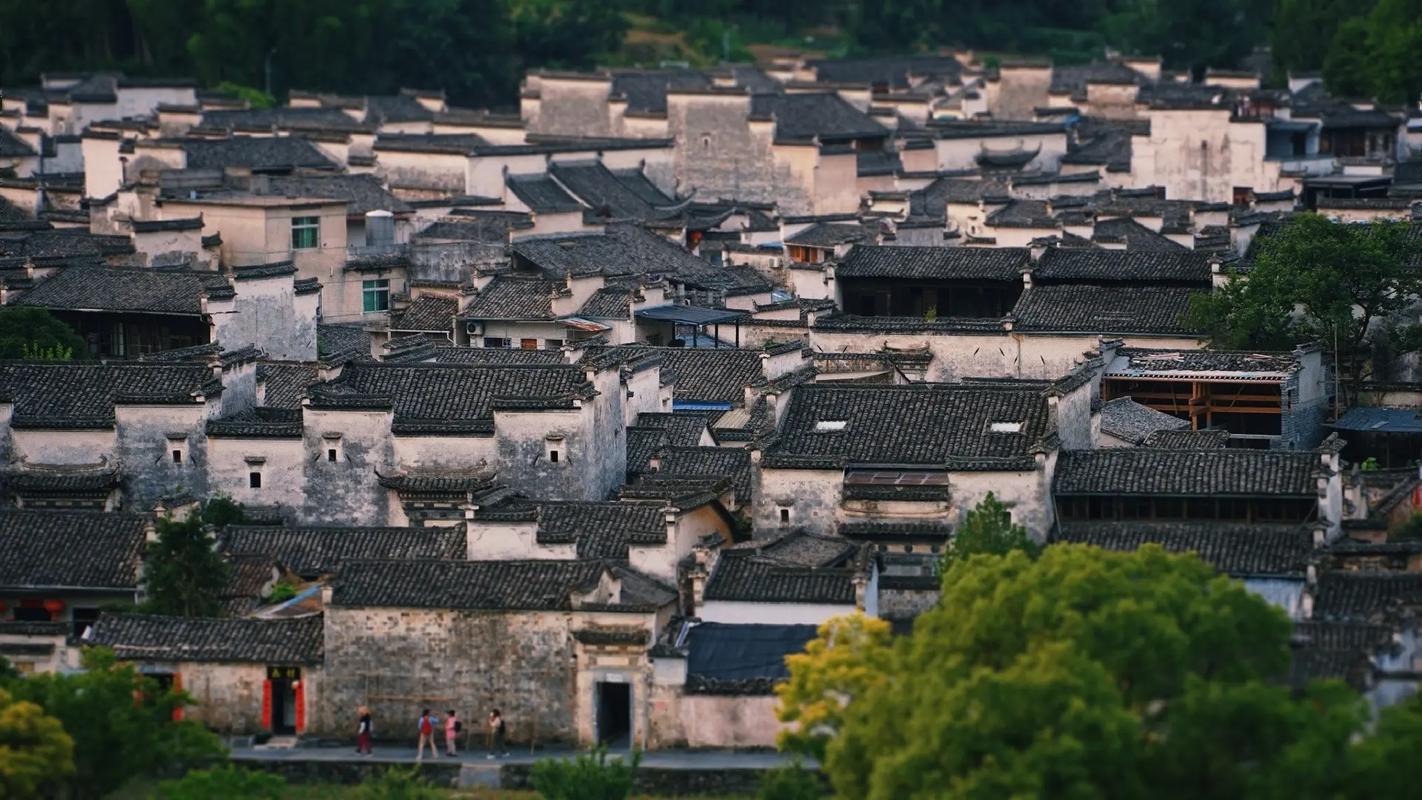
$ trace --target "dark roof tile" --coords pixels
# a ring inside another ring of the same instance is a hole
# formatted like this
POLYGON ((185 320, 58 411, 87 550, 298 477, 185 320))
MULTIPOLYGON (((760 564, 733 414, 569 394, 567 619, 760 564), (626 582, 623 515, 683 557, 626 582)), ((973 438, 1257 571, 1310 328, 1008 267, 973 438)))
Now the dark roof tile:
POLYGON ((140 515, 106 512, 85 512, 9 510, 0 512, 0 577, 0 586, 13 589, 63 588, 132 590, 137 588, 148 519, 140 515))
POLYGON ((1179 450, 1152 448, 1110 448, 1090 451, 1064 451, 1058 459, 1053 491, 1059 495, 1158 495, 1208 497, 1212 496, 1317 497, 1316 477, 1321 468, 1319 453, 1308 451, 1244 450, 1235 449, 1179 450))
POLYGON ((230 526, 222 532, 219 549, 229 555, 264 555, 304 578, 313 578, 335 572, 343 562, 350 560, 452 559, 458 560, 466 557, 465 535, 462 527, 403 528, 381 527, 301 527, 297 528, 230 526))
POLYGON ((93 627, 87 643, 111 647, 118 658, 128 660, 176 662, 234 662, 272 664, 320 664, 324 658, 323 615, 286 619, 220 619, 131 614, 102 614, 93 627))

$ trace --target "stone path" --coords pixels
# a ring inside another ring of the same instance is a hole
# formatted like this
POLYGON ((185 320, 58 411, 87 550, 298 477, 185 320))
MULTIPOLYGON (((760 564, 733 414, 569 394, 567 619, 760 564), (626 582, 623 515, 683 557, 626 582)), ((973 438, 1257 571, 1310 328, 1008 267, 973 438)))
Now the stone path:
MULTIPOLYGON (((790 762, 789 757, 776 752, 760 751, 692 750, 659 750, 643 753, 642 766, 669 769, 763 769, 790 762)), ((412 763, 416 759, 413 745, 376 745, 374 755, 367 757, 356 755, 353 747, 313 747, 271 748, 260 746, 235 747, 230 751, 234 760, 360 761, 382 763, 412 763)), ((474 766, 492 766, 502 763, 528 764, 544 758, 571 758, 582 752, 571 748, 544 748, 531 753, 526 749, 512 748, 508 757, 488 760, 483 750, 477 750, 459 754, 453 759, 442 755, 437 759, 431 759, 426 751, 425 761, 433 763, 457 763, 474 766)), ((627 750, 609 750, 610 757, 627 756, 627 750)))

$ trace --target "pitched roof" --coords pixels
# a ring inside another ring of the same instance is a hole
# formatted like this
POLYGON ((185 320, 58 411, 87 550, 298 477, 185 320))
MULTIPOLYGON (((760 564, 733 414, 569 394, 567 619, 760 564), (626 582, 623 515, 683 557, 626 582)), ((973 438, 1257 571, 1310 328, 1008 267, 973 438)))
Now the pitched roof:
POLYGON ((186 155, 186 169, 218 169, 235 166, 257 169, 269 169, 303 167, 323 169, 334 169, 338 166, 323 154, 315 145, 304 139, 286 136, 274 137, 233 136, 223 139, 183 139, 181 146, 186 155))
POLYGON ((1022 248, 910 247, 857 245, 840 261, 835 273, 836 278, 889 278, 923 280, 988 280, 1021 283, 1023 269, 1031 264, 1030 250, 1022 248))
POLYGON ((1188 287, 1126 286, 1071 284, 1063 285, 1032 286, 1023 292, 1012 312, 1015 330, 1087 333, 1092 334, 1158 334, 1193 335, 1199 333, 1188 326, 1184 318, 1189 306, 1190 297, 1201 292, 1188 287))
POLYGON ((1051 215, 1047 202, 1039 200, 1014 199, 1002 207, 992 212, 986 217, 984 224, 990 227, 1033 228, 1061 228, 1061 223, 1051 215))
POLYGON ((784 244, 828 248, 843 244, 862 241, 866 238, 865 227, 856 223, 843 223, 817 222, 784 239, 784 244))
POLYGON ((428 433, 486 435, 493 434, 493 409, 502 405, 524 408, 572 408, 573 399, 587 399, 592 391, 581 368, 574 366, 482 366, 443 364, 400 364, 353 362, 347 365, 338 379, 311 388, 311 405, 320 408, 394 408, 393 433, 415 435, 428 433))
POLYGON ((1313 611, 1315 620, 1379 620, 1403 607, 1422 607, 1422 574, 1366 571, 1327 571, 1319 576, 1313 611))
POLYGON ((340 607, 366 606, 466 610, 506 610, 551 611, 572 610, 571 594, 595 589, 608 567, 598 560, 462 561, 405 560, 401 561, 348 561, 343 564, 334 579, 332 605, 340 607))
POLYGON ((733 447, 699 446, 686 447, 668 446, 661 449, 659 467, 655 475, 659 477, 727 477, 731 478, 738 502, 744 505, 752 501, 752 475, 753 469, 749 449, 733 447))
POLYGON ((1211 281, 1211 269, 1207 255, 1183 249, 1170 252, 1123 251, 1092 248, 1050 248, 1042 255, 1033 271, 1033 282, 1110 284, 1115 283, 1183 284, 1209 286, 1211 281))
POLYGON ((1189 427, 1189 422, 1140 404, 1128 397, 1122 397, 1108 401, 1102 406, 1100 428, 1103 433, 1133 444, 1140 444, 1157 431, 1169 431, 1189 427))
POLYGON ((635 70, 617 70, 612 73, 610 94, 624 98, 627 104, 627 111, 636 114, 666 114, 668 89, 706 89, 712 86, 711 80, 701 73, 686 69, 648 70, 639 69, 635 70))
POLYGON ((327 359, 346 354, 353 353, 366 358, 370 355, 371 336, 369 332, 360 327, 352 325, 318 324, 317 330, 318 338, 318 349, 322 357, 327 359))
POLYGON ((767 451, 766 466, 833 464, 922 464, 962 470, 1030 470, 1035 468, 1034 450, 1043 446, 1048 432, 1047 407, 1042 384, 1011 384, 993 385, 920 383, 895 386, 812 384, 797 388, 782 422, 780 437, 767 451))
POLYGON ((1297 497, 1317 497, 1316 478, 1321 468, 1319 454, 1311 451, 1246 450, 1235 449, 1181 450, 1149 448, 1109 448, 1089 451, 1064 451, 1058 459, 1053 490, 1058 494, 1206 496, 1297 497))
POLYGON ((688 691, 699 693, 768 693, 774 684, 789 677, 785 656, 803 651, 805 645, 817 636, 817 625, 799 625, 701 623, 690 628, 686 634, 688 691))
POLYGON ((1115 360, 1106 365, 1105 375, 1119 377, 1166 377, 1201 376, 1224 373, 1233 378, 1282 379, 1299 368, 1299 357, 1293 353, 1271 352, 1231 351, 1209 349, 1177 350, 1150 348, 1117 348, 1115 360))
POLYGON ((257 381, 264 387, 263 405, 268 407, 295 410, 300 408, 301 398, 309 387, 319 381, 319 365, 312 363, 284 362, 263 362, 258 365, 257 381))
POLYGON ((565 363, 562 350, 527 350, 515 348, 493 348, 445 346, 432 348, 430 360, 436 363, 493 366, 513 366, 560 365, 565 363))
POLYGON ((661 357, 665 382, 667 372, 675 376, 674 395, 677 400, 742 404, 745 398, 745 387, 763 382, 764 376, 760 350, 728 348, 678 348, 635 345, 621 345, 608 347, 589 347, 584 358, 592 363, 635 360, 653 354, 661 357))
POLYGON ((459 315, 461 319, 476 320, 553 320, 552 298, 567 291, 565 282, 522 275, 498 275, 479 291, 459 315))
POLYGON ((592 319, 631 319, 631 303, 638 292, 633 287, 602 287, 590 297, 577 312, 577 316, 592 319))
POLYGON ((283 619, 232 618, 223 619, 104 613, 93 626, 87 643, 111 647, 119 659, 177 662, 235 662, 273 664, 320 664, 324 658, 323 615, 283 619))
POLYGON ((345 561, 355 559, 463 559, 466 555, 465 531, 459 527, 405 528, 383 527, 266 527, 233 525, 222 532, 219 548, 222 552, 235 555, 264 555, 304 578, 312 578, 333 572, 345 561))
POLYGON ((1203 522, 1121 522, 1091 521, 1062 523, 1053 538, 1054 542, 1089 544, 1114 551, 1133 551, 1146 544, 1157 544, 1172 553, 1193 552, 1220 571, 1237 577, 1256 576, 1276 576, 1303 577, 1315 554, 1312 531, 1307 527, 1294 525, 1244 524, 1211 521, 1203 522))
POLYGON ((390 331, 449 332, 453 327, 458 301, 454 298, 435 295, 424 295, 413 300, 407 308, 396 314, 391 314, 390 331))
POLYGON ((0 577, 0 586, 8 588, 133 589, 137 587, 148 519, 140 515, 108 512, 0 510, 0 577))
POLYGON ((549 174, 598 216, 607 218, 653 220, 662 215, 659 207, 671 206, 675 201, 659 192, 646 180, 630 185, 613 173, 600 161, 555 162, 549 166, 549 174), (661 196, 647 197, 648 189, 661 196))
POLYGON ((629 557, 628 548, 633 545, 648 546, 664 545, 668 538, 661 503, 612 501, 608 502, 543 502, 534 504, 537 527, 536 540, 542 544, 576 544, 577 557, 581 559, 608 559, 625 560, 629 557))
POLYGON ((252 190, 259 194, 342 199, 347 201, 347 214, 352 216, 363 215, 370 211, 383 210, 398 214, 408 213, 413 210, 409 204, 392 194, 384 185, 378 176, 370 174, 338 175, 274 175, 269 177, 264 185, 256 182, 252 190))
POLYGON ((888 130, 833 92, 761 94, 752 97, 751 116, 773 116, 776 124, 775 136, 776 140, 792 140, 803 141, 816 138, 825 141, 888 136, 888 130))
POLYGON ((233 297, 234 291, 228 280, 218 273, 140 269, 87 267, 60 270, 21 296, 14 304, 57 309, 138 312, 142 313, 199 316, 204 313, 203 298, 233 297))
POLYGON ((853 557, 858 553, 858 546, 844 538, 818 536, 806 533, 792 533, 773 541, 752 543, 728 549, 722 553, 707 581, 703 597, 708 601, 737 601, 742 602, 855 604, 853 557))
POLYGON ((536 213, 563 213, 583 210, 583 206, 546 173, 525 175, 507 175, 506 180, 509 189, 523 204, 536 213))
POLYGON ((38 155, 29 143, 22 139, 5 126, 0 126, 0 157, 9 158, 22 158, 38 155))
POLYGON ((610 224, 602 234, 595 234, 522 239, 512 244, 512 251, 519 258, 551 277, 562 278, 569 274, 582 275, 599 273, 609 278, 638 275, 666 276, 676 282, 714 288, 740 285, 740 281, 732 271, 714 265, 661 236, 634 225, 610 224))
POLYGON ((1207 429, 1195 430, 1181 429, 1179 430, 1159 430, 1152 433, 1141 443, 1142 447, 1176 449, 1220 449, 1226 447, 1230 436, 1229 431, 1221 429, 1207 429))
POLYGON ((1093 226, 1092 241, 1105 244, 1124 244, 1127 252, 1171 253, 1193 252, 1192 250, 1145 226, 1129 217, 1120 217, 1096 221, 1093 226))
POLYGON ((179 405, 201 403, 203 396, 215 396, 221 392, 221 384, 213 378, 212 368, 205 364, 184 363, 179 364, 115 363, 111 364, 0 362, 0 397, 15 404, 10 426, 20 428, 111 428, 115 423, 114 406, 122 403, 179 405))

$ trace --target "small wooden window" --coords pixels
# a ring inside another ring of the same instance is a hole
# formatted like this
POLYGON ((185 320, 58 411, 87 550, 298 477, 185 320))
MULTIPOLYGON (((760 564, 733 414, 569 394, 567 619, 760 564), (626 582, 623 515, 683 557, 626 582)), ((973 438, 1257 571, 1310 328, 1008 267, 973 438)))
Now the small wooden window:
POLYGON ((262 475, 260 471, 251 471, 249 474, 249 488, 256 489, 260 489, 262 486, 262 475))

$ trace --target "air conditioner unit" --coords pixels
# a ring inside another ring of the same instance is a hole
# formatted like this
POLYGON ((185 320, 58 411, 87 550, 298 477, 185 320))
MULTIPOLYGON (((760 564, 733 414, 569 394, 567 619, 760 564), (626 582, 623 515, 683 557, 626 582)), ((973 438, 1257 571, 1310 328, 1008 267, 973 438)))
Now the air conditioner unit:
POLYGON ((466 333, 470 336, 480 336, 483 332, 483 326, 481 322, 471 321, 466 323, 466 333))

